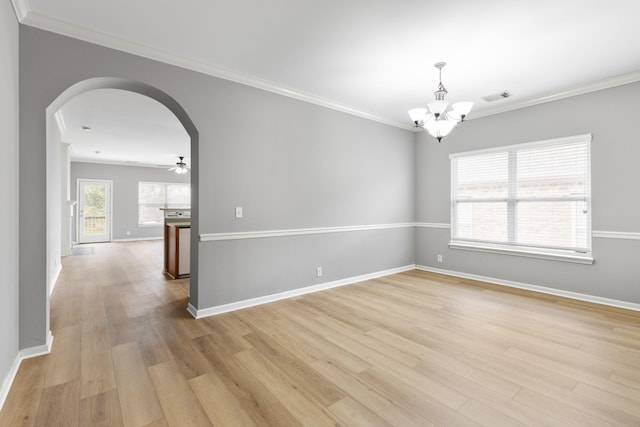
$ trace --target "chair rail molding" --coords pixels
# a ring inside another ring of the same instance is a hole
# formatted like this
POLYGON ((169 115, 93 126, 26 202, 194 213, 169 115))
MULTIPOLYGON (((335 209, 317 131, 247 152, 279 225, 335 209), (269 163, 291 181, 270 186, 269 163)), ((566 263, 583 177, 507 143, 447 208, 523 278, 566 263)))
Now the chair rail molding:
POLYGON ((410 223, 375 224, 371 225, 346 226, 330 227, 312 228, 296 229, 270 230, 239 232, 213 233, 206 233, 200 234, 200 242, 233 240, 282 237, 321 234, 379 230, 405 228, 415 227, 415 223, 410 223))
POLYGON ((623 239, 628 240, 640 240, 640 232, 630 232, 608 231, 592 231, 592 236, 595 238, 623 239))

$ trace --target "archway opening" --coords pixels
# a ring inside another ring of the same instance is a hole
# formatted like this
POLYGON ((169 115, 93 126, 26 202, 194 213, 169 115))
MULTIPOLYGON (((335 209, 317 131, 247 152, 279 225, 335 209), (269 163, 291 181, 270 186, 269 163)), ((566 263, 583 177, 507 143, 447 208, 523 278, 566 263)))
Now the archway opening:
POLYGON ((65 160, 62 151, 63 147, 60 143, 60 115, 56 116, 63 106, 75 98, 93 91, 104 89, 124 91, 150 98, 165 107, 179 122, 188 136, 190 157, 191 211, 191 235, 195 237, 190 241, 190 268, 189 299, 191 305, 197 306, 198 272, 198 245, 197 238, 199 234, 198 201, 198 133, 193 123, 181 105, 173 98, 161 90, 143 83, 122 79, 105 77, 85 80, 75 84, 64 91, 47 107, 46 114, 46 173, 47 179, 46 222, 46 321, 47 347, 50 347, 52 338, 50 330, 50 296, 61 269, 60 259, 63 254, 63 233, 69 232, 63 228, 64 221, 70 221, 63 215, 68 206, 63 206, 62 187, 64 180, 62 166, 65 160))

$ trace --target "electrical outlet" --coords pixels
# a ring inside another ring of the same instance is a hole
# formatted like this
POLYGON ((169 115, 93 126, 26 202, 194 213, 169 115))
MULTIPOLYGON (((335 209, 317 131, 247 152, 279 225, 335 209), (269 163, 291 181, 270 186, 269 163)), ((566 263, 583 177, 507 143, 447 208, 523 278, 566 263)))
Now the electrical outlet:
POLYGON ((438 263, 442 263, 443 261, 443 256, 440 254, 438 254, 437 257, 437 261, 438 263))
POLYGON ((127 230, 126 233, 127 237, 128 236, 131 234, 130 230, 127 230))
POLYGON ((321 277, 323 273, 322 268, 323 267, 317 267, 316 271, 317 277, 321 277))
POLYGON ((235 218, 242 218, 243 216, 243 208, 241 207, 235 207, 235 218))

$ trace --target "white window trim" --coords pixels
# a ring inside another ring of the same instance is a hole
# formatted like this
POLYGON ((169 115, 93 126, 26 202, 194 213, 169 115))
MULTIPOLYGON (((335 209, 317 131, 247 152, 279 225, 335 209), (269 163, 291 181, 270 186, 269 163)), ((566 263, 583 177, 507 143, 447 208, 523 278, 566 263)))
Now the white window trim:
MULTIPOLYGON (((526 247, 528 246, 472 241, 466 241, 454 238, 455 229, 454 188, 453 168, 451 172, 451 203, 450 207, 451 227, 451 239, 448 246, 452 249, 458 249, 508 255, 586 264, 593 264, 595 260, 592 255, 592 206, 590 177, 591 173, 589 165, 589 195, 586 201, 587 205, 588 248, 586 252, 582 253, 571 250, 561 250, 548 248, 526 247)), ((500 152, 531 147, 539 147, 564 143, 581 142, 588 141, 590 145, 592 141, 592 133, 566 137, 497 147, 450 154, 448 159, 500 152)), ((590 166, 591 151, 589 146, 588 161, 590 166)), ((510 191, 515 182, 510 178, 510 191)), ((486 201, 499 201, 497 198, 486 201)), ((515 168, 510 168, 511 172, 515 172, 515 168)), ((509 196, 508 200, 516 200, 509 196)), ((534 199, 540 202, 544 199, 534 199)))
POLYGON ((545 145, 554 145, 562 143, 582 142, 586 140, 592 143, 592 133, 584 134, 558 138, 522 143, 496 147, 449 154, 449 159, 460 157, 467 157, 473 155, 488 154, 490 153, 501 152, 513 149, 533 147, 541 147, 545 145))
POLYGON ((486 244, 464 243, 460 241, 456 241, 452 240, 449 244, 449 248, 500 254, 551 260, 562 261, 583 264, 594 264, 594 259, 589 253, 582 256, 572 251, 554 251, 550 250, 538 251, 533 248, 529 249, 525 249, 521 246, 492 245, 486 244))

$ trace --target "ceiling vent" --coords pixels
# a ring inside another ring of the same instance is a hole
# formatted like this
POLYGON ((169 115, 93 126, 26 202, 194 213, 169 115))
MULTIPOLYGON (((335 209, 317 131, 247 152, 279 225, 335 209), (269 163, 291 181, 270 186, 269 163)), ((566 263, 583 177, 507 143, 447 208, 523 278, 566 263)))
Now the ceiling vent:
POLYGON ((482 97, 482 99, 486 101, 487 102, 491 102, 507 98, 511 96, 510 92, 505 90, 501 92, 482 97))

